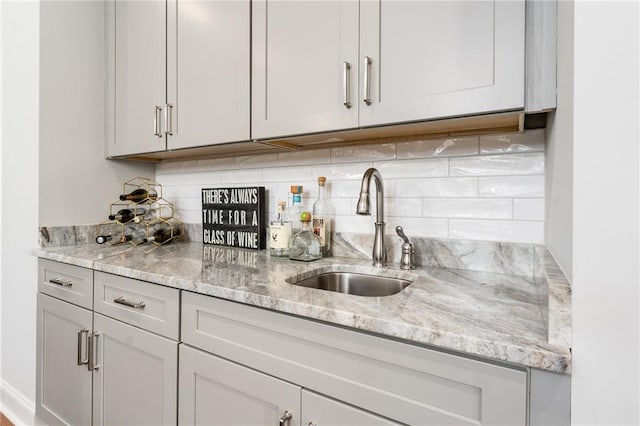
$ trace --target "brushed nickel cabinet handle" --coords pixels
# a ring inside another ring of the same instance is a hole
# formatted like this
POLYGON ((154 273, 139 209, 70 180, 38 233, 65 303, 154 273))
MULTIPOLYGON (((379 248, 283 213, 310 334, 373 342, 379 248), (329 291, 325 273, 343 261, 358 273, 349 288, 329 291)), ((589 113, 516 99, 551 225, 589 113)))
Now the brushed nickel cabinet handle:
POLYGON ((169 135, 173 135, 173 104, 167 104, 166 107, 165 112, 166 134, 169 135))
POLYGON ((73 284, 71 280, 64 280, 60 278, 51 278, 50 280, 49 278, 49 283, 55 284, 66 287, 71 287, 73 284))
POLYGON ((363 91, 364 89, 363 98, 363 102, 367 105, 371 105, 372 101, 371 100, 371 77, 370 79, 371 67, 372 61, 370 57, 366 56, 364 58, 364 66, 363 91))
POLYGON ((288 426, 292 417, 292 413, 290 411, 286 410, 285 410, 283 414, 279 420, 279 426, 288 426))
POLYGON ((89 335, 88 344, 88 361, 87 366, 89 371, 99 370, 100 365, 98 364, 97 353, 98 351, 96 347, 97 346, 98 338, 100 334, 99 332, 95 332, 89 335))
POLYGON ((139 309, 144 309, 146 305, 145 305, 144 301, 137 302, 132 302, 128 301, 122 296, 117 298, 112 302, 119 304, 127 306, 132 308, 139 309))
POLYGON ((64 280, 61 278, 52 278, 48 281, 52 284, 55 284, 60 285, 64 287, 70 287, 73 285, 73 281, 69 280, 64 280))
POLYGON ((351 64, 345 60, 343 63, 343 105, 348 109, 352 108, 352 104, 350 100, 350 96, 351 88, 350 90, 351 70, 351 64))
POLYGON ((162 106, 155 106, 154 113, 154 135, 157 136, 161 138, 162 136, 161 126, 161 122, 162 106))
POLYGON ((83 344, 83 341, 86 341, 86 339, 82 337, 85 335, 88 337, 88 335, 89 329, 86 327, 79 331, 78 330, 78 334, 77 339, 78 337, 77 346, 77 365, 79 366, 84 365, 88 363, 88 358, 86 359, 83 358, 83 352, 82 348, 83 344))

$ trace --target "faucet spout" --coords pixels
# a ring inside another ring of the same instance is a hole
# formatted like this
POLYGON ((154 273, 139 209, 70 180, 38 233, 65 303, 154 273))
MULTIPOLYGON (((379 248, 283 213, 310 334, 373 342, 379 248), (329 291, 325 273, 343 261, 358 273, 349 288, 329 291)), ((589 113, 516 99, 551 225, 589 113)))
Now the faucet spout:
POLYGON ((382 176, 378 170, 374 168, 369 168, 363 175, 359 200, 357 205, 356 214, 363 215, 370 215, 370 200, 369 191, 372 178, 375 182, 376 188, 376 217, 374 243, 372 258, 374 266, 383 266, 387 260, 386 251, 384 243, 384 229, 385 225, 384 216, 384 188, 382 176))

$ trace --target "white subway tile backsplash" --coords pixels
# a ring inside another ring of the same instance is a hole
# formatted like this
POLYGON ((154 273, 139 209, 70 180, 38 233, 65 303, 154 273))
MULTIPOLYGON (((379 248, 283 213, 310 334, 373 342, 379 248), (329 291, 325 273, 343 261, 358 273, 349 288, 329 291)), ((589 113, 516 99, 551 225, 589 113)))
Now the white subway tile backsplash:
POLYGON ((416 237, 443 238, 448 238, 448 219, 426 218, 404 217, 392 217, 394 216, 386 218, 386 234, 395 234, 395 227, 399 225, 402 226, 405 233, 409 238, 416 237))
POLYGON ((435 178, 413 179, 400 179, 396 180, 396 196, 399 198, 422 197, 473 197, 478 195, 478 178, 472 177, 462 177, 460 178, 435 178))
POLYGON ((358 202, 356 199, 344 198, 334 198, 330 200, 333 206, 335 211, 335 215, 347 216, 350 215, 355 215, 355 208, 354 203, 358 202))
MULTIPOLYGON (((422 200, 415 198, 385 198, 384 207, 386 216, 413 217, 422 217, 422 200)), ((375 208, 376 199, 371 199, 371 213, 373 216, 376 212, 375 208)), ((355 212, 357 205, 358 199, 355 197, 352 207, 352 211, 355 212)))
POLYGON ((362 216, 354 214, 350 214, 352 215, 336 216, 333 224, 335 232, 360 233, 373 233, 374 229, 375 216, 362 216))
POLYGON ((200 197, 200 193, 201 187, 193 185, 163 185, 162 190, 162 197, 170 201, 183 198, 187 198, 200 197))
POLYGON ((236 169, 254 168, 269 167, 276 167, 277 163, 277 154, 261 154, 263 155, 240 156, 234 158, 234 164, 236 169))
POLYGON ((544 223, 533 221, 468 220, 452 219, 449 222, 449 238, 480 240, 541 244, 544 243, 544 223))
MULTIPOLYGON (((344 180, 340 181, 336 180, 331 182, 329 194, 330 198, 341 198, 346 197, 351 198, 359 196, 361 185, 361 181, 351 180, 344 180)), ((385 195, 392 196, 390 193, 393 186, 386 185, 385 181, 385 195)))
POLYGON ((364 173, 368 168, 372 167, 372 162, 357 162, 359 163, 338 164, 320 165, 311 167, 313 177, 324 176, 329 180, 335 180, 354 179, 361 180, 364 173))
POLYGON ((174 203, 174 209, 182 211, 187 210, 191 210, 195 211, 197 210, 201 210, 202 206, 202 201, 201 197, 195 198, 188 198, 184 197, 186 198, 181 198, 177 199, 174 203))
POLYGON ((512 219, 513 204, 511 199, 490 199, 470 198, 456 199, 441 198, 433 199, 429 198, 423 200, 423 214, 425 217, 456 218, 495 219, 512 219))
MULTIPOLYGON (((217 171, 194 173, 187 176, 187 182, 196 185, 200 184, 204 187, 233 186, 243 186, 263 181, 263 169, 247 169, 245 170, 239 170, 217 171)), ((265 169, 266 171, 271 169, 265 169)))
POLYGON ((308 165, 325 164, 331 163, 331 154, 330 149, 322 149, 320 150, 315 150, 291 152, 279 153, 277 155, 279 166, 308 165))
POLYGON ((197 160, 191 160, 189 161, 163 161, 159 162, 156 166, 156 173, 159 174, 182 173, 186 173, 191 171, 195 169, 197 165, 197 160))
POLYGON ((450 172, 451 176, 476 176, 499 175, 523 175, 540 174, 544 173, 544 153, 527 153, 525 154, 518 154, 500 155, 454 158, 450 159, 450 172))
POLYGON ((374 162, 372 166, 379 170, 384 179, 403 178, 436 177, 441 177, 448 176, 449 162, 448 158, 438 158, 436 159, 431 159, 409 160, 374 162))
POLYGON ((544 199, 540 198, 541 199, 514 199, 514 219, 521 220, 537 220, 541 221, 545 219, 545 204, 544 199))
POLYGON ((210 159, 200 160, 197 161, 197 171, 203 171, 226 170, 232 170, 235 166, 234 157, 229 158, 210 159))
POLYGON ((393 234, 396 225, 403 226, 408 236, 536 243, 543 243, 544 217, 544 129, 519 134, 443 139, 291 152, 203 160, 163 161, 156 166, 156 180, 163 185, 163 197, 174 204, 178 217, 188 223, 201 223, 201 188, 231 186, 265 186, 268 219, 276 218, 276 201, 287 200, 291 184, 304 186, 303 203, 310 211, 317 197, 317 176, 327 177, 325 193, 335 208, 335 231, 350 233, 373 233, 375 218, 375 183, 370 189, 372 207, 371 216, 361 216, 354 214, 363 175, 369 167, 375 167, 383 174, 387 234, 393 234))
POLYGON ((480 197, 496 197, 539 198, 544 197, 544 176, 510 176, 506 177, 479 177, 479 193, 480 197))
POLYGON ((536 129, 532 130, 528 130, 523 133, 516 133, 500 135, 489 135, 480 137, 480 154, 493 154, 506 153, 529 152, 543 152, 545 149, 545 129, 536 129))
POLYGON ((358 146, 352 146, 332 148, 331 151, 331 162, 336 163, 357 162, 365 160, 369 160, 374 161, 394 159, 396 158, 396 144, 390 143, 385 144, 366 145, 358 146))
POLYGON ((466 138, 454 138, 414 141, 412 142, 401 142, 397 143, 397 159, 403 159, 437 157, 444 157, 466 155, 478 155, 478 137, 468 137, 466 138))
POLYGON ((194 210, 179 210, 177 216, 185 223, 201 223, 202 221, 202 213, 201 209, 196 211, 194 210))
POLYGON ((290 185, 298 184, 298 181, 310 181, 314 178, 310 167, 296 166, 286 167, 267 168, 263 169, 263 174, 262 178, 264 182, 284 182, 290 185))

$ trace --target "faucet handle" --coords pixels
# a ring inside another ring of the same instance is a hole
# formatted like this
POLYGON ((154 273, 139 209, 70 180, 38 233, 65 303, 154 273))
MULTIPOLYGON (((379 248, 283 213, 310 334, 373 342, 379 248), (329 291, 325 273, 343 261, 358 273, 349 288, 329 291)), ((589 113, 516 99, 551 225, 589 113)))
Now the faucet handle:
POLYGON ((402 246, 401 264, 400 265, 401 269, 415 269, 415 265, 414 252, 413 246, 404 232, 401 226, 396 226, 396 232, 399 237, 403 239, 404 242, 402 246))
POLYGON ((408 238, 405 234, 402 227, 402 226, 397 225, 395 229, 398 236, 403 239, 404 243, 406 244, 410 244, 410 240, 408 238))

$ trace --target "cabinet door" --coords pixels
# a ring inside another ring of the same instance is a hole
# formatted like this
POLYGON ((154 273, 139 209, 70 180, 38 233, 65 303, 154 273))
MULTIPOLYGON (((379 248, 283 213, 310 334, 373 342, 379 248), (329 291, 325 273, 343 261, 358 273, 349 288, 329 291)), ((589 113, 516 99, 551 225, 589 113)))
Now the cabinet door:
POLYGON ((177 419, 177 343, 170 340, 98 314, 94 314, 94 330, 98 335, 96 343, 98 367, 94 374, 93 393, 93 425, 164 425, 175 424, 177 419))
POLYGON ((91 425, 91 392, 92 376, 86 364, 78 365, 86 359, 86 333, 78 336, 81 330, 91 330, 92 316, 91 311, 42 294, 37 294, 37 372, 36 415, 48 425, 91 425))
POLYGON ((303 389, 302 394, 303 420, 302 425, 331 426, 345 425, 354 426, 387 426, 400 425, 400 423, 396 423, 378 416, 312 392, 303 389))
POLYGON ((179 425, 217 425, 221 426, 238 425, 270 425, 277 424, 287 411, 292 414, 287 426, 300 426, 300 388, 294 385, 245 367, 181 344, 180 349, 179 412, 179 425))
POLYGON ((168 149, 173 149, 236 141, 248 140, 250 127, 250 4, 248 0, 213 1, 209 0, 169 0, 168 5, 167 34, 168 57, 167 82, 168 93, 167 100, 172 106, 169 126, 172 134, 168 139, 168 149))
POLYGON ((292 1, 274 1, 258 0, 253 2, 252 59, 252 138, 262 138, 356 127, 358 118, 356 101, 358 64, 358 2, 353 0, 332 1, 316 0, 292 1), (348 95, 353 105, 350 109, 344 106, 344 61, 351 65, 348 95))
POLYGON ((370 106, 363 102, 365 87, 359 92, 360 120, 361 126, 519 109, 524 108, 524 0, 504 1, 404 1, 380 0, 361 2, 361 39, 360 62, 365 56, 372 59, 368 71, 362 64, 360 74, 363 80, 367 71, 371 97, 370 106))
POLYGON ((107 2, 108 23, 107 27, 108 71, 108 132, 108 155, 112 156, 165 150, 166 145, 162 125, 162 114, 164 110, 156 112, 156 107, 164 109, 166 98, 166 1, 135 1, 117 0, 107 2), (154 125, 157 120, 159 128, 154 125))

